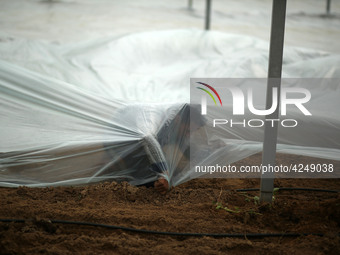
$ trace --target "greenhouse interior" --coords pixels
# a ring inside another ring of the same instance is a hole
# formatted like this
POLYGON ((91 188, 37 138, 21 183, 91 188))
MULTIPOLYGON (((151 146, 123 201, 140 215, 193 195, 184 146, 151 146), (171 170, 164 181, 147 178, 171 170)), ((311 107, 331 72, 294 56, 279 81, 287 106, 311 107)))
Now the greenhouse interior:
POLYGON ((144 0, 2 0, 0 11, 0 141, 0 252, 4 254, 155 254, 340 254, 340 242, 340 1, 336 0, 182 0, 166 1, 144 0))

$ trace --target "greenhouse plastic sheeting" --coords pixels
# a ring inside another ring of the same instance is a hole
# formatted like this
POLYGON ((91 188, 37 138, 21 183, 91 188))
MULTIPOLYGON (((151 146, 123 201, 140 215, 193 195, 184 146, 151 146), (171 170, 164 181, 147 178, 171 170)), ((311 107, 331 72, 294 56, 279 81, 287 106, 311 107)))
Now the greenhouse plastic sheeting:
MULTIPOLYGON (((206 132, 206 120, 202 120, 198 130, 190 133, 189 114, 198 110, 193 106, 189 106, 189 93, 190 77, 266 77, 268 57, 268 43, 251 37, 195 30, 177 30, 173 31, 148 32, 64 45, 14 38, 0 40, 0 186, 41 186, 82 184, 106 180, 127 181, 135 185, 149 183, 164 177, 173 187, 192 178, 189 157, 189 137, 206 132)), ((340 153, 339 133, 340 119, 338 108, 339 87, 326 88, 313 88, 314 104, 324 104, 317 116, 330 116, 316 121, 319 125, 305 133, 279 139, 278 151, 338 160, 340 153), (315 129, 323 133, 324 143, 318 149, 307 144, 315 129)), ((283 77, 317 77, 340 78, 340 55, 298 48, 285 48, 283 77)), ((262 150, 258 134, 244 134, 240 131, 233 143, 220 143, 219 153, 214 155, 215 160, 223 159, 229 164, 262 150)), ((208 144, 214 141, 204 141, 208 144)))

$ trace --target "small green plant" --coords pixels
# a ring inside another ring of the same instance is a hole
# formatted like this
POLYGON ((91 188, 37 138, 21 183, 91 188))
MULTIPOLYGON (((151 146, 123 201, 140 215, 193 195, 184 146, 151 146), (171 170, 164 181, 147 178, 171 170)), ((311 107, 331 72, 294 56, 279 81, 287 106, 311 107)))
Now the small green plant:
POLYGON ((257 196, 253 196, 255 197, 253 198, 254 200, 254 202, 257 206, 259 204, 260 200, 261 199, 257 196))
POLYGON ((247 211, 250 215, 262 215, 262 214, 257 212, 252 209, 251 209, 247 211))
POLYGON ((243 210, 243 211, 238 207, 234 206, 234 209, 231 209, 226 206, 223 206, 222 203, 218 202, 214 202, 214 205, 216 205, 215 209, 219 210, 220 209, 224 210, 231 213, 248 213, 250 215, 262 215, 262 214, 257 212, 253 209, 247 210, 243 210))
POLYGON ((237 207, 235 207, 235 210, 233 210, 227 207, 228 206, 223 206, 222 203, 218 202, 216 202, 215 205, 216 205, 216 209, 222 209, 229 212, 234 213, 239 213, 240 211, 241 210, 237 207))
POLYGON ((250 196, 245 193, 241 193, 241 195, 245 196, 245 201, 250 202, 250 201, 254 201, 254 204, 257 204, 255 205, 259 204, 260 200, 258 196, 253 196, 255 197, 250 196))
POLYGON ((277 195, 280 188, 274 188, 273 191, 272 201, 274 201, 276 196, 277 195))
MULTIPOLYGON (((252 197, 245 193, 241 193, 241 195, 245 196, 245 201, 250 202, 250 201, 254 201, 254 204, 258 205, 260 202, 260 198, 257 196, 252 197)), ((273 193, 272 200, 274 201, 280 189, 281 188, 275 188, 273 189, 273 193)))

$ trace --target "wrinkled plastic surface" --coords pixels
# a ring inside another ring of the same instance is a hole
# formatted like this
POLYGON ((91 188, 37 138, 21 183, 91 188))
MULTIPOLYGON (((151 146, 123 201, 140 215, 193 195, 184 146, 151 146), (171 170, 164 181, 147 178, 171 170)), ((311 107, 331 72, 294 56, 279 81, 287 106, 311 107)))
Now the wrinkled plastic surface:
MULTIPOLYGON (((24 185, 33 186, 74 185, 109 180, 127 181, 136 185, 148 183, 164 177, 174 186, 191 179, 188 153, 189 135, 198 135, 189 131, 189 93, 190 77, 266 77, 268 57, 267 43, 250 37, 194 30, 176 30, 134 34, 118 37, 113 37, 76 44, 64 45, 18 39, 1 42, 0 51, 0 186, 15 186, 24 185)), ((317 51, 286 47, 283 71, 283 77, 340 77, 340 56, 317 51)), ((261 147, 256 133, 243 136, 238 134, 233 146, 221 149, 216 159, 226 157, 230 163, 258 152, 261 147)), ((304 142, 313 139, 314 126, 303 135, 298 134, 287 143, 282 138, 278 147, 284 152, 306 155, 306 151, 314 151, 304 142)), ((339 112, 334 109, 331 125, 319 123, 318 130, 330 134, 327 138, 332 145, 332 153, 317 156, 339 160, 339 142, 331 136, 339 133, 339 112)), ((335 105, 339 96, 339 86, 326 93, 315 93, 315 103, 323 102, 322 114, 328 114, 331 105, 335 105)), ((320 149, 328 151, 328 144, 320 149)), ((204 133, 205 126, 198 131, 204 133)))

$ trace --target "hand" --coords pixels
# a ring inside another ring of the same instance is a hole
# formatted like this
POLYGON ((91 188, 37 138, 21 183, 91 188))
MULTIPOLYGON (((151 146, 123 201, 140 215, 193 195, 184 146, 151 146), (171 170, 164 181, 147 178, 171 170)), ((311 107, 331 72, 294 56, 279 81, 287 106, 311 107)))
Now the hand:
POLYGON ((167 180, 163 178, 161 178, 156 181, 155 180, 154 187, 156 190, 158 192, 163 195, 165 195, 169 189, 169 184, 167 180))

